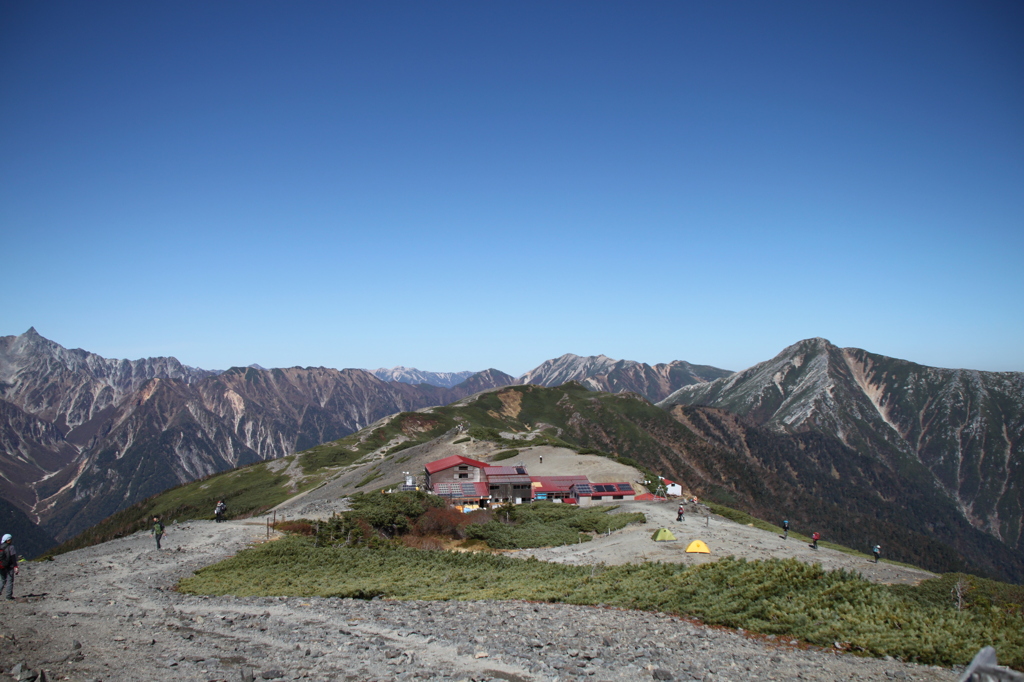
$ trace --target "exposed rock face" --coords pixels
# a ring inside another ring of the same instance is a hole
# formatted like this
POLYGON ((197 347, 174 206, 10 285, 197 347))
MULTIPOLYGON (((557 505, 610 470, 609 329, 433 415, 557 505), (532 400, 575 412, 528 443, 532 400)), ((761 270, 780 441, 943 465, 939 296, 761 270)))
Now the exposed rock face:
POLYGON ((508 385, 514 378, 490 369, 453 388, 383 381, 361 369, 293 368, 280 369, 234 368, 218 373, 187 367, 173 358, 153 358, 135 361, 111 360, 80 350, 68 350, 30 330, 19 337, 0 337, 0 460, 3 464, 0 492, 4 498, 30 514, 58 539, 66 539, 110 514, 168 488, 230 468, 281 456, 347 435, 389 414, 447 403, 497 385, 508 385))
POLYGON ((545 386, 557 386, 572 381, 577 381, 591 390, 617 393, 626 391, 640 394, 652 402, 657 402, 683 386, 705 383, 732 374, 726 370, 679 361, 654 365, 626 360, 614 360, 603 355, 584 357, 568 354, 555 359, 547 361, 519 378, 517 383, 545 386))
POLYGON ((966 520, 1019 552, 1024 550, 1022 528, 1024 504, 1024 373, 936 369, 851 348, 841 349, 822 339, 808 339, 791 346, 771 360, 713 382, 680 388, 660 404, 666 407, 674 404, 716 406, 778 430, 796 433, 815 431, 834 436, 858 452, 868 455, 902 477, 921 477, 955 503, 966 520))
POLYGON ((58 543, 44 530, 33 522, 19 509, 3 499, 0 499, 0 527, 3 533, 10 533, 13 537, 13 544, 19 556, 30 559, 34 558, 58 543))

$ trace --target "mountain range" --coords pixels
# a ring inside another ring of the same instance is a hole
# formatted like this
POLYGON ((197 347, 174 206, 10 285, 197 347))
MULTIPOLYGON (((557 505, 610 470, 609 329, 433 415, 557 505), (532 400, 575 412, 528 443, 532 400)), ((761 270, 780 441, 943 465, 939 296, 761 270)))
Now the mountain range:
MULTIPOLYGON (((813 431, 786 433, 714 407, 674 405, 665 410, 634 393, 593 392, 577 381, 557 386, 513 385, 473 395, 452 404, 389 416, 358 432, 271 463, 263 462, 171 490, 125 509, 61 546, 61 552, 137 531, 154 512, 177 518, 208 517, 214 501, 223 495, 234 514, 253 514, 303 491, 329 490, 332 498, 402 483, 405 471, 419 471, 430 461, 457 454, 485 461, 508 460, 513 457, 536 461, 527 449, 552 447, 608 457, 638 469, 648 481, 658 472, 683 486, 684 494, 736 508, 779 524, 786 517, 800 533, 822 532, 825 539, 865 551, 881 541, 886 557, 941 572, 964 571, 1015 582, 1024 580, 1024 556, 968 522, 953 503, 933 487, 886 466, 869 453, 861 453, 831 436, 813 431)), ((571 467, 573 473, 587 473, 593 456, 571 467)))
POLYGON ((1015 581, 1023 580, 1024 374, 931 368, 815 339, 800 341, 769 360, 737 373, 680 361, 658 365, 568 354, 545 362, 517 379, 494 369, 471 374, 455 386, 442 385, 464 375, 395 368, 384 379, 361 369, 235 367, 221 372, 188 367, 171 358, 110 360, 82 350, 69 350, 31 330, 19 336, 0 337, 0 496, 40 525, 53 538, 62 542, 104 518, 168 488, 234 468, 289 455, 350 435, 390 415, 451 404, 488 391, 563 386, 572 403, 556 404, 545 417, 509 424, 512 429, 536 428, 538 423, 555 424, 569 442, 633 459, 657 473, 676 478, 719 501, 765 517, 785 512, 797 521, 812 523, 856 545, 882 533, 905 545, 902 555, 918 564, 950 569, 962 566, 1015 581), (594 415, 586 392, 633 397, 626 402, 599 403, 630 408, 594 415))
MULTIPOLYGON (((912 481, 919 492, 953 505, 967 522, 1018 552, 1024 552, 1024 373, 932 368, 851 348, 839 348, 817 337, 794 344, 769 361, 709 383, 682 387, 659 404, 663 406, 696 405, 720 408, 779 433, 799 434, 816 433, 830 436, 906 481, 912 481)), ((927 529, 941 535, 942 527, 927 529)))
MULTIPOLYGON (((58 540, 66 539, 115 512, 170 487, 253 462, 278 458, 352 433, 390 414, 450 403, 473 394, 522 381, 494 369, 473 373, 453 386, 444 386, 465 373, 434 373, 402 368, 383 370, 401 381, 384 380, 365 370, 315 367, 266 369, 253 366, 214 371, 185 366, 173 358, 150 358, 132 361, 107 359, 80 349, 69 350, 31 330, 17 336, 0 336, 0 496, 25 512, 58 540)), ((686 362, 652 367, 641 363, 566 355, 527 374, 534 382, 554 384, 565 374, 660 399, 685 384, 729 374, 709 367, 693 373, 686 362)))

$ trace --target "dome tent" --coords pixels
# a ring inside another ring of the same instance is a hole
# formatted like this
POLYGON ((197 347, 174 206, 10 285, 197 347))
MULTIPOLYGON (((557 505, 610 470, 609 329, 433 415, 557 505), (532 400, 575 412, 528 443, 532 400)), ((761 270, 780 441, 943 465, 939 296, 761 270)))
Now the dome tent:
POLYGON ((666 528, 660 528, 654 532, 651 539, 655 541, 675 541, 676 537, 666 528))
POLYGON ((701 553, 710 554, 710 550, 704 542, 700 540, 693 540, 688 546, 685 551, 688 553, 701 553))

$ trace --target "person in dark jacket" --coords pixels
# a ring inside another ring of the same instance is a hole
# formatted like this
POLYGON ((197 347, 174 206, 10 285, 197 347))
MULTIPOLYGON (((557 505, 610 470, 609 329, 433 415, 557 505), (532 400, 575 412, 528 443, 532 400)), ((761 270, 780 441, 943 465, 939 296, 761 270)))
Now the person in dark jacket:
POLYGON ((13 597, 14 577, 19 573, 17 553, 12 543, 13 537, 9 534, 4 534, 0 540, 0 593, 6 592, 4 598, 11 601, 13 597))
POLYGON ((215 507, 215 519, 217 523, 223 522, 226 512, 226 504, 222 501, 218 501, 215 507))
POLYGON ((784 520, 782 524, 783 530, 784 530, 784 534, 783 538, 784 540, 788 540, 789 525, 789 521, 788 520, 784 520))
POLYGON ((151 532, 155 538, 158 550, 161 550, 161 540, 164 534, 165 530, 164 526, 161 521, 159 516, 153 516, 153 523, 151 532))
POLYGON ((880 557, 881 549, 880 545, 876 544, 873 548, 873 552, 874 560, 876 564, 879 562, 880 557))

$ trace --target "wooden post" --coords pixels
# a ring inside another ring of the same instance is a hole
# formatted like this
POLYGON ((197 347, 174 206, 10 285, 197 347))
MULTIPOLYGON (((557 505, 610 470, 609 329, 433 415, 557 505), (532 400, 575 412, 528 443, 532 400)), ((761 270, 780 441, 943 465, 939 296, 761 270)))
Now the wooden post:
POLYGON ((267 517, 266 522, 266 534, 267 540, 269 540, 270 530, 270 517, 267 517))

